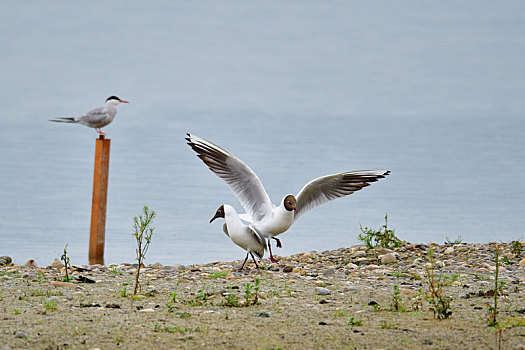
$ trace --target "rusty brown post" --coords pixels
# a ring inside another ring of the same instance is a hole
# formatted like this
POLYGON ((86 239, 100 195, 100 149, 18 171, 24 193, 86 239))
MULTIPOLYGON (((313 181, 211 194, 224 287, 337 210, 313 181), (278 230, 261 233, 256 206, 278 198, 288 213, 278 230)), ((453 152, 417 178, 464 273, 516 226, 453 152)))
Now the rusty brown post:
POLYGON ((93 189, 91 222, 89 252, 89 264, 104 264, 105 225, 106 223, 106 209, 109 167, 110 147, 110 139, 106 139, 102 133, 96 141, 93 189))

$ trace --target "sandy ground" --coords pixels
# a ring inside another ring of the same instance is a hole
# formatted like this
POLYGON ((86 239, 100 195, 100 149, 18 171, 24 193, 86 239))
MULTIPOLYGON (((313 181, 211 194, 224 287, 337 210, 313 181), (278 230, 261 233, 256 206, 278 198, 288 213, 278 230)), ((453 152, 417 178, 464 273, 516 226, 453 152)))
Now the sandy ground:
POLYGON ((428 301, 429 283, 426 273, 426 246, 408 245, 393 252, 397 259, 391 264, 380 264, 385 250, 354 247, 319 253, 314 252, 281 258, 279 265, 263 262, 264 269, 256 270, 252 262, 243 272, 237 272, 238 262, 219 262, 196 266, 166 266, 154 265, 143 269, 141 276, 142 289, 138 297, 132 297, 135 267, 129 264, 91 267, 86 271, 76 271, 73 275, 94 279, 96 283, 75 282, 61 286, 57 281, 63 280, 63 269, 41 268, 27 268, 13 265, 0 268, 0 349, 148 349, 192 348, 196 349, 498 349, 498 333, 501 328, 502 349, 521 349, 525 342, 525 266, 520 266, 520 258, 510 254, 510 246, 499 245, 507 258, 499 276, 504 283, 498 306, 499 327, 488 327, 488 308, 495 302, 489 291, 494 289, 493 245, 460 245, 452 252, 444 253, 449 246, 432 246, 436 253, 436 276, 441 276, 444 295, 450 298, 452 315, 446 319, 436 319, 428 301), (399 311, 394 310, 395 285, 398 289, 399 311))

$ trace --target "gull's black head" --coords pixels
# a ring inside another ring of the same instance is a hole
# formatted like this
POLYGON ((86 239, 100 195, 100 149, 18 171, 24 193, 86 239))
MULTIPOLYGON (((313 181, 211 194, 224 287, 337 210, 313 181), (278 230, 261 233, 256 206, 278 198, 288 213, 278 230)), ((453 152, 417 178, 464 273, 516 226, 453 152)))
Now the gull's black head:
POLYGON ((216 212, 214 217, 210 220, 210 223, 214 221, 215 219, 220 218, 225 218, 224 205, 222 205, 222 206, 218 208, 216 212))
POLYGON ((295 196, 291 195, 288 195, 284 198, 283 203, 283 204, 286 210, 289 211, 293 211, 297 212, 296 204, 296 200, 295 196))

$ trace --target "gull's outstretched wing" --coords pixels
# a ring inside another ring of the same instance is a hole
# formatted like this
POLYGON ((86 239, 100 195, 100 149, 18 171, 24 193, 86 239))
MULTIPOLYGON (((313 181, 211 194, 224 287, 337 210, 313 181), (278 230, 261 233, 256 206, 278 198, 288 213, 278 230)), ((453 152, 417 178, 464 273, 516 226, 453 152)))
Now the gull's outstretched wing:
POLYGON ((243 162, 226 151, 210 142, 194 135, 187 134, 187 143, 198 155, 198 156, 209 168, 213 172, 227 183, 246 211, 251 217, 253 222, 256 222, 271 212, 273 206, 267 193, 255 173, 243 162))
POLYGON ((326 202, 352 194, 388 175, 391 171, 381 170, 361 170, 325 176, 315 179, 304 186, 296 197, 297 203, 296 202, 297 212, 294 217, 295 220, 308 211, 326 202))

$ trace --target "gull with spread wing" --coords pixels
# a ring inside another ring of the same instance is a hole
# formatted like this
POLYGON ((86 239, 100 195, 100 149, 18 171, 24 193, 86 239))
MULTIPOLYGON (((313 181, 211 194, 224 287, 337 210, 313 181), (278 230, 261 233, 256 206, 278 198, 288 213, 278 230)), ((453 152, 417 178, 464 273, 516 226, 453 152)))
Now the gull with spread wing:
POLYGON ((284 232, 301 216, 308 211, 326 202, 352 194, 388 175, 391 171, 383 170, 360 170, 324 176, 313 180, 306 184, 296 196, 290 194, 285 196, 278 206, 273 205, 258 177, 246 164, 223 149, 206 140, 194 135, 187 134, 187 143, 197 154, 200 159, 219 177, 227 183, 247 213, 239 215, 240 219, 249 223, 255 231, 268 240, 268 246, 271 262, 278 262, 272 255, 270 240, 272 237, 277 243, 277 247, 281 247, 281 242, 276 236, 284 232))
POLYGON ((72 123, 76 123, 84 125, 93 128, 101 135, 105 135, 106 134, 99 129, 105 126, 112 122, 116 115, 118 111, 117 106, 121 103, 130 103, 127 101, 125 101, 115 96, 111 96, 106 99, 105 106, 100 107, 96 108, 81 116, 77 117, 69 117, 54 119, 49 121, 55 122, 72 123))

